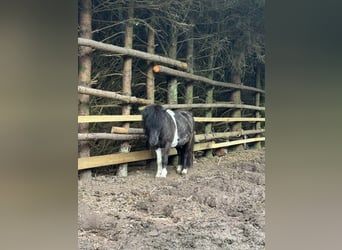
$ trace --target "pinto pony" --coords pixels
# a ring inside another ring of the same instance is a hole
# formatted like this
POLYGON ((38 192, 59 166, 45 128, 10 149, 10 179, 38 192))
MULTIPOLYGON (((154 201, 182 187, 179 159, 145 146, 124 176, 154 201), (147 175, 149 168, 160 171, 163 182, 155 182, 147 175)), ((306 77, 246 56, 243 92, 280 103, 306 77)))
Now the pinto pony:
POLYGON ((186 111, 173 111, 166 109, 159 105, 152 104, 145 107, 142 113, 144 132, 147 137, 149 146, 155 149, 157 157, 157 164, 158 168, 156 177, 166 177, 167 173, 167 167, 169 152, 171 147, 175 147, 178 155, 178 161, 177 172, 186 175, 189 167, 193 165, 194 132, 194 120, 191 113, 186 111))

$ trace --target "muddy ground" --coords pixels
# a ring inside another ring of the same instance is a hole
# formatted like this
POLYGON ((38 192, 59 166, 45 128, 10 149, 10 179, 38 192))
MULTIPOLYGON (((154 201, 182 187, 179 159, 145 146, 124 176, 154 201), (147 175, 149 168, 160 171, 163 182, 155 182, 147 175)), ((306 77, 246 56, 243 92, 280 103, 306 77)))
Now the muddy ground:
POLYGON ((131 168, 128 178, 118 178, 112 173, 98 173, 87 181, 79 181, 78 192, 79 217, 78 228, 79 249, 265 249, 265 151, 248 150, 239 152, 231 152, 222 157, 206 158, 196 158, 193 166, 186 177, 177 175, 174 168, 168 167, 168 175, 166 179, 156 179, 154 168, 131 168))

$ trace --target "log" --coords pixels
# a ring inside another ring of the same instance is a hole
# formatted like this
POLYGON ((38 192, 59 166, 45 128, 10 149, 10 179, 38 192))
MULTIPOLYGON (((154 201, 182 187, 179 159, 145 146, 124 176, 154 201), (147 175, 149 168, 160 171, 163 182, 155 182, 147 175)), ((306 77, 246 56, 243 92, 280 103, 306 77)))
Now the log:
POLYGON ((231 132, 213 133, 207 134, 203 134, 195 135, 195 142, 197 142, 211 140, 219 138, 239 137, 242 135, 259 134, 265 132, 265 130, 264 129, 260 129, 258 130, 244 130, 231 132))
MULTIPOLYGON (((112 133, 78 133, 78 140, 96 140, 100 139, 115 140, 128 140, 145 139, 146 137, 144 133, 143 129, 133 128, 126 129, 121 127, 112 127, 112 133), (113 134, 113 129, 118 132, 114 133, 113 134), (129 132, 133 131, 133 133, 129 132)), ((215 139, 220 138, 239 137, 243 135, 257 134, 265 132, 264 128, 259 130, 251 130, 228 132, 219 133, 203 134, 195 135, 195 142, 206 141, 215 139)))
POLYGON ((172 109, 183 109, 202 108, 236 108, 241 109, 260 110, 265 110, 265 107, 261 107, 257 106, 240 104, 228 103, 223 103, 207 104, 198 103, 194 104, 169 104, 161 105, 165 108, 172 109))
POLYGON ((121 134, 103 133, 87 133, 89 134, 82 133, 78 133, 78 139, 79 141, 88 140, 97 140, 101 139, 118 140, 130 140, 145 139, 145 135, 141 134, 121 134))
POLYGON ((142 134, 144 133, 144 129, 140 128, 132 128, 116 127, 112 127, 111 132, 111 133, 126 134, 142 134))
POLYGON ((122 101, 126 103, 133 103, 146 104, 150 104, 152 103, 151 100, 144 99, 138 98, 132 96, 128 96, 117 94, 116 92, 106 91, 100 90, 82 86, 78 86, 78 92, 84 94, 92 95, 100 97, 104 97, 122 101))
POLYGON ((178 67, 178 68, 186 70, 187 68, 187 63, 183 62, 173 59, 167 58, 169 57, 164 57, 157 55, 150 54, 145 52, 127 48, 125 48, 109 44, 107 44, 95 41, 90 39, 78 38, 78 45, 87 46, 93 47, 93 48, 124 55, 127 55, 159 63, 163 63, 172 66, 178 67))
MULTIPOLYGON (((142 121, 142 116, 140 115, 92 115, 88 116, 78 116, 78 123, 110 122, 125 122, 142 121)), ((264 122, 266 118, 259 117, 261 118, 247 117, 236 118, 228 117, 194 117, 195 122, 258 122, 256 121, 264 122)))
POLYGON ((200 76, 184 72, 159 65, 155 65, 152 70, 156 73, 163 73, 171 75, 188 79, 196 81, 198 81, 210 84, 215 86, 228 87, 234 89, 247 90, 261 93, 265 93, 265 91, 254 87, 245 86, 242 84, 238 84, 221 82, 213 80, 200 76))
POLYGON ((235 117, 237 118, 231 117, 194 117, 195 122, 250 122, 265 121, 265 118, 244 117, 235 117))

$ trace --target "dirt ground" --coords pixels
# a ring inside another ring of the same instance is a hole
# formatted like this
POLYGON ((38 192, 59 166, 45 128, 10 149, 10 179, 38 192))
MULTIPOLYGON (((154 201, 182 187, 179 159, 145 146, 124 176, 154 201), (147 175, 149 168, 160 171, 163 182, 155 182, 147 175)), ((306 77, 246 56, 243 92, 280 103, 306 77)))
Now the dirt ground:
POLYGON ((112 173, 102 173, 98 174, 87 181, 79 181, 78 190, 78 241, 79 249, 248 249, 265 249, 265 151, 247 150, 239 152, 229 152, 226 156, 210 159, 202 157, 195 159, 193 168, 189 169, 187 177, 177 175, 174 168, 168 166, 168 176, 164 179, 156 179, 154 168, 133 168, 128 177, 122 178, 117 177, 112 173))

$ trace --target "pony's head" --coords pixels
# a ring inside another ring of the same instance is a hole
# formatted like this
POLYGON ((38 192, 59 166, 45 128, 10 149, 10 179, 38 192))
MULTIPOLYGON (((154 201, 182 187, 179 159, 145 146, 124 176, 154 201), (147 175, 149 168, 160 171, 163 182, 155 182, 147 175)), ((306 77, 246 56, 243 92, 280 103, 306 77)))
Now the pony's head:
POLYGON ((165 115, 165 111, 162 106, 153 104, 145 107, 146 108, 142 111, 143 125, 145 133, 148 138, 148 141, 149 145, 153 147, 158 146, 159 142, 159 136, 163 126, 163 118, 165 115))

